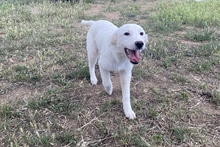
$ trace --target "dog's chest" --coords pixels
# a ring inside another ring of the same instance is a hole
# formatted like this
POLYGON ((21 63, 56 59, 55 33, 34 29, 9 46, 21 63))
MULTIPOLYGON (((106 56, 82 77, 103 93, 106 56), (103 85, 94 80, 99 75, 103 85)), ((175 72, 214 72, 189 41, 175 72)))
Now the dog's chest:
POLYGON ((107 61, 107 58, 103 58, 99 60, 99 64, 105 69, 109 71, 117 71, 115 72, 126 70, 131 70, 133 66, 131 63, 126 60, 123 60, 117 61, 113 59, 114 60, 110 60, 108 59, 107 61))

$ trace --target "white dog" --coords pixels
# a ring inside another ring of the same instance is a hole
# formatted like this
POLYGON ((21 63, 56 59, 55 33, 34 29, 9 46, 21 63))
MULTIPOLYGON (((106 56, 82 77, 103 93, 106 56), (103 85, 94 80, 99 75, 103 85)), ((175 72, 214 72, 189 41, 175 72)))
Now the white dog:
POLYGON ((148 41, 148 36, 145 32, 141 26, 134 24, 126 24, 118 28, 110 22, 104 20, 94 21, 88 21, 82 20, 81 24, 89 26, 90 28, 87 34, 87 48, 89 65, 90 79, 93 85, 97 84, 98 81, 95 74, 95 65, 98 61, 99 68, 101 73, 102 83, 104 87, 106 92, 111 96, 113 90, 112 83, 110 77, 110 71, 118 71, 120 75, 120 80, 121 84, 122 94, 123 109, 125 114, 127 118, 132 119, 136 118, 135 114, 131 107, 130 100, 130 90, 131 72, 134 64, 138 64, 141 59, 140 53, 145 47, 145 45, 148 41))

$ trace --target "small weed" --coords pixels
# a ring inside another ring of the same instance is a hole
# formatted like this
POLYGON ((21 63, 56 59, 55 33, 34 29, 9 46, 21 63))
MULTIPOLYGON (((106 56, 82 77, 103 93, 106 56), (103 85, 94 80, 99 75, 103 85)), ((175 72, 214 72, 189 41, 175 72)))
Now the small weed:
POLYGON ((71 84, 68 78, 70 77, 65 77, 65 76, 59 73, 55 73, 51 75, 51 81, 54 81, 52 82, 62 86, 67 86, 71 85, 71 84))
POLYGON ((116 3, 116 0, 111 0, 111 2, 116 3))
POLYGON ((144 102, 141 100, 140 100, 136 102, 134 107, 138 110, 142 110, 144 105, 144 102))
POLYGON ((110 103, 107 101, 105 101, 102 107, 102 111, 105 112, 111 111, 110 110, 110 103))
POLYGON ((82 2, 89 3, 95 3, 95 0, 85 0, 82 2))
POLYGON ((141 138, 142 137, 137 134, 128 134, 126 135, 121 136, 121 141, 124 145, 131 146, 141 147, 145 147, 146 145, 141 138))
POLYGON ((38 109, 47 108, 57 113, 61 113, 65 115, 69 115, 71 112, 71 110, 77 110, 79 108, 80 104, 81 103, 75 102, 69 102, 68 98, 63 96, 59 94, 60 90, 56 91, 53 89, 49 89, 47 92, 38 98, 33 99, 28 102, 28 107, 32 109, 38 109))
POLYGON ((117 105, 119 103, 118 99, 115 99, 111 101, 111 105, 117 105))
POLYGON ((192 30, 188 31, 185 35, 185 38, 191 41, 198 42, 209 41, 213 39, 213 37, 214 31, 212 30, 207 29, 204 31, 192 30))
POLYGON ((11 118, 13 115, 13 110, 10 105, 4 104, 6 105, 2 105, 0 110, 0 114, 1 118, 11 118))
POLYGON ((199 57, 204 57, 202 56, 208 57, 219 52, 220 50, 220 44, 216 42, 211 42, 213 43, 210 43, 202 45, 202 47, 199 47, 193 50, 194 54, 199 57))
POLYGON ((188 94, 184 92, 179 93, 181 94, 181 98, 185 100, 183 101, 188 101, 188 94))
POLYGON ((216 90, 213 90, 212 93, 213 99, 212 97, 212 102, 218 106, 220 105, 220 92, 216 90))
POLYGON ((209 99, 209 101, 213 103, 217 106, 219 106, 220 104, 220 92, 218 90, 214 89, 215 90, 211 90, 211 92, 207 91, 209 92, 202 92, 202 96, 206 96, 207 99, 209 99))
POLYGON ((152 45, 149 45, 148 48, 145 53, 146 53, 146 57, 148 58, 157 59, 155 60, 160 60, 161 58, 165 58, 167 54, 166 48, 165 48, 163 43, 161 42, 159 42, 152 45))
POLYGON ((203 59, 200 63, 196 63, 193 68, 194 71, 199 72, 210 71, 212 67, 218 64, 219 64, 220 60, 220 58, 216 57, 218 58, 213 58, 209 60, 204 59, 204 61, 203 59))
POLYGON ((37 133, 37 135, 34 134, 30 135, 24 133, 23 136, 23 138, 22 138, 26 143, 27 144, 31 146, 39 145, 46 146, 50 146, 50 137, 48 135, 42 134, 37 133))
POLYGON ((163 67, 167 68, 173 66, 171 65, 176 65, 177 64, 177 60, 178 61, 176 56, 170 56, 172 57, 165 58, 162 63, 163 67))
POLYGON ((153 93, 159 97, 160 95, 161 97, 161 91, 160 90, 156 88, 153 88, 151 89, 153 93))
POLYGON ((181 24, 182 24, 181 20, 179 19, 176 20, 171 18, 169 18, 163 16, 167 14, 160 14, 156 16, 152 16, 150 20, 151 25, 154 26, 153 30, 157 32, 163 33, 167 33, 177 30, 181 30, 182 28, 181 24))
POLYGON ((39 108, 38 103, 36 100, 31 100, 29 101, 27 106, 29 107, 27 108, 34 109, 38 109, 39 108))
POLYGON ((76 71, 72 71, 68 73, 67 72, 66 78, 69 79, 81 79, 85 78, 87 80, 91 79, 90 78, 90 76, 89 71, 87 66, 83 66, 85 67, 81 67, 75 70, 76 71))
POLYGON ((184 102, 188 102, 188 94, 185 92, 179 92, 174 94, 170 97, 175 98, 177 98, 179 100, 183 100, 184 102))
POLYGON ((127 6, 126 9, 122 9, 121 11, 121 15, 126 17, 130 19, 135 17, 141 13, 140 8, 140 6, 136 5, 129 5, 131 6, 127 6))
POLYGON ((170 79, 178 83, 182 83, 183 84, 189 81, 188 80, 188 79, 179 74, 175 74, 177 73, 173 74, 170 76, 170 79))
POLYGON ((62 144, 76 144, 76 141, 74 137, 73 139, 73 134, 71 133, 65 132, 62 134, 60 134, 56 136, 56 140, 57 140, 62 144))
POLYGON ((17 81, 26 82, 35 82, 40 80, 41 78, 41 76, 38 70, 36 69, 32 69, 25 66, 18 66, 20 65, 13 67, 13 71, 12 72, 13 76, 17 81))
POLYGON ((144 69, 139 68, 135 68, 132 73, 134 76, 135 74, 135 78, 139 78, 138 79, 142 77, 146 78, 150 76, 151 73, 149 69, 148 68, 144 69))
POLYGON ((157 117, 158 115, 158 114, 157 110, 151 108, 149 111, 149 116, 153 118, 157 117))
POLYGON ((47 135, 41 135, 39 139, 39 142, 44 146, 49 146, 50 144, 49 140, 50 142, 50 137, 47 135))
POLYGON ((160 134, 156 134, 152 136, 151 139, 151 144, 154 145, 162 145, 163 143, 163 136, 160 134))
POLYGON ((182 143, 186 138, 190 136, 190 130, 188 128, 182 127, 177 127, 172 129, 173 133, 173 135, 178 142, 178 143, 182 143))
POLYGON ((161 41, 155 42, 151 45, 149 45, 145 52, 146 57, 149 58, 157 60, 163 60, 163 65, 164 67, 168 67, 172 65, 176 65, 178 62, 178 58, 182 57, 181 52, 182 47, 178 42, 174 41, 167 41, 163 40, 161 41))

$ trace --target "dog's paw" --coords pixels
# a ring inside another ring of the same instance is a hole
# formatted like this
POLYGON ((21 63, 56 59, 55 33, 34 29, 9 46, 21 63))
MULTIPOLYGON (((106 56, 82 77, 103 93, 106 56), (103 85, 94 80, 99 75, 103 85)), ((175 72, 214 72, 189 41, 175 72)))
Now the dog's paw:
POLYGON ((91 78, 90 80, 92 85, 96 85, 98 82, 97 78, 91 78))
POLYGON ((126 118, 131 119, 135 119, 136 117, 136 116, 133 110, 124 110, 124 111, 126 118))
POLYGON ((113 90, 112 86, 107 86, 109 87, 105 87, 105 91, 110 95, 111 95, 113 90))

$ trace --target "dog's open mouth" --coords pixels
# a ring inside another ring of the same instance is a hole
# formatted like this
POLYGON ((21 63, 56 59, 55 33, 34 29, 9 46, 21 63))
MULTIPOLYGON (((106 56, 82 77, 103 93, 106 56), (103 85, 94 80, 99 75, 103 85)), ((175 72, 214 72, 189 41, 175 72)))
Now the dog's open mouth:
POLYGON ((129 59, 131 63, 136 64, 138 64, 140 62, 141 58, 140 54, 140 50, 132 50, 127 48, 123 49, 125 50, 125 53, 128 58, 129 59))

